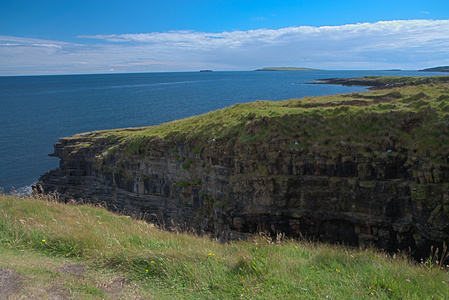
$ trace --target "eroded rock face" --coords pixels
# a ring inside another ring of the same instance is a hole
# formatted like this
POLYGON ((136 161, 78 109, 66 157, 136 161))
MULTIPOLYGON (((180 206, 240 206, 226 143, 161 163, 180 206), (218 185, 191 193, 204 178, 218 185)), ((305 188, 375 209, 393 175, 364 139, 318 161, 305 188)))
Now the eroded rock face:
POLYGON ((371 245, 390 251, 402 250, 409 251, 416 257, 427 256, 431 246, 441 247, 448 240, 449 226, 449 170, 435 167, 424 158, 415 157, 409 153, 388 151, 375 155, 363 155, 349 147, 343 148, 338 155, 328 155, 317 152, 302 152, 294 147, 280 147, 276 143, 239 150, 220 142, 214 142, 198 151, 198 145, 185 143, 173 143, 162 140, 152 140, 146 153, 127 155, 123 150, 104 155, 103 150, 110 142, 104 138, 63 138, 55 146, 55 155, 61 159, 60 167, 43 175, 35 189, 48 193, 55 192, 60 193, 63 199, 76 198, 104 204, 110 209, 144 217, 165 226, 193 230, 199 233, 208 233, 223 239, 245 238, 248 234, 262 232, 274 235, 282 233, 289 237, 303 236, 322 241, 338 242, 358 246, 371 245), (90 145, 81 147, 82 142, 90 145))

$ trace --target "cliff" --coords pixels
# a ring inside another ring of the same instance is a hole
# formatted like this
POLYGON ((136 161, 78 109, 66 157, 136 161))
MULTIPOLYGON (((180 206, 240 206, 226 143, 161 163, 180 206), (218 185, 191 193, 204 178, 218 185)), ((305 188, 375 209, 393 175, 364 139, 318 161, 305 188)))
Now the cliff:
POLYGON ((447 82, 439 76, 429 84, 363 93, 296 99, 275 102, 263 101, 238 105, 199 116, 151 127, 91 132, 60 139, 52 155, 61 159, 60 167, 43 175, 35 187, 36 192, 58 192, 62 200, 75 199, 104 204, 113 210, 141 216, 165 226, 207 233, 225 240, 245 237, 252 233, 281 234, 291 237, 304 236, 318 240, 365 246, 372 245, 389 251, 410 250, 415 257, 427 256, 432 246, 440 247, 448 241, 449 227, 449 90, 447 82))

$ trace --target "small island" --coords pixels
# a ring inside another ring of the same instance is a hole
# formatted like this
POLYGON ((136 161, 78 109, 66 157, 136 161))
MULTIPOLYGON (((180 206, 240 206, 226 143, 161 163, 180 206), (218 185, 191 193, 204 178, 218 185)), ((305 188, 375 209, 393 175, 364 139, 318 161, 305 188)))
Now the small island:
POLYGON ((438 67, 428 68, 420 70, 418 71, 423 72, 449 72, 449 66, 440 66, 438 67))
POLYGON ((263 67, 265 68, 254 70, 257 71, 324 71, 324 70, 308 68, 289 67, 263 67))
POLYGON ((200 70, 200 72, 213 72, 213 70, 206 69, 208 70, 204 69, 206 70, 200 70))

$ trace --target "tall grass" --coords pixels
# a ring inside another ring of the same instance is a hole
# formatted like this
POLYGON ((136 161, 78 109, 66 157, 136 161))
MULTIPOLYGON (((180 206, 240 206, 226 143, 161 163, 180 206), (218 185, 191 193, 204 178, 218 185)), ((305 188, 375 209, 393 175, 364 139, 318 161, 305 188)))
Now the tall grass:
MULTIPOLYGON (((365 298, 386 299, 444 299, 449 297, 449 276, 446 268, 429 260, 432 264, 419 264, 412 262, 404 255, 391 256, 372 249, 353 249, 336 245, 319 244, 306 241, 285 240, 259 236, 250 240, 223 244, 205 237, 200 237, 178 232, 165 232, 146 222, 114 214, 102 208, 85 205, 68 205, 43 197, 18 198, 13 196, 0 195, 0 249, 22 256, 24 252, 41 254, 50 259, 65 259, 83 263, 96 272, 106 270, 123 274, 142 291, 151 291, 151 298, 158 299, 307 299, 361 299, 365 298)), ((70 288, 98 298, 106 296, 84 281, 82 284, 66 285, 70 288)), ((0 268, 6 264, 0 257, 0 268)), ((30 261, 29 265, 37 265, 30 261)))

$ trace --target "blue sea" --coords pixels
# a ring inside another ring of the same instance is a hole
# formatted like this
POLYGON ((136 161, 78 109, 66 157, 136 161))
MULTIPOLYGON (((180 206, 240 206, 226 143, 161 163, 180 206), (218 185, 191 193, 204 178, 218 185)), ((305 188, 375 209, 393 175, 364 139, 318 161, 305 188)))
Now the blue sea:
POLYGON ((59 159, 48 157, 59 138, 82 132, 106 129, 154 125, 178 119, 201 114, 240 103, 245 103, 257 100, 277 100, 362 91, 365 87, 345 87, 337 85, 316 85, 306 84, 318 79, 341 77, 358 77, 368 75, 399 75, 422 76, 440 75, 445 73, 427 73, 411 71, 324 71, 302 72, 266 72, 241 71, 237 72, 189 72, 167 73, 111 74, 85 75, 34 76, 0 77, 0 187, 6 194, 12 191, 27 192, 32 184, 36 182, 41 174, 58 167, 59 159))

